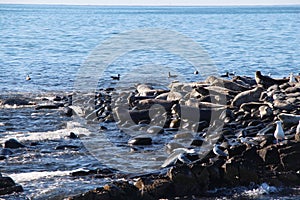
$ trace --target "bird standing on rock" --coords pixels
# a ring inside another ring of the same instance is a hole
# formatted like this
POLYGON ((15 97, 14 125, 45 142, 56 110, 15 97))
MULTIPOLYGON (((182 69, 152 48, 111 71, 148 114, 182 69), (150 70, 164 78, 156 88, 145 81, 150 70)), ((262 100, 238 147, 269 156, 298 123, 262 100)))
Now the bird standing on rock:
POLYGON ((282 127, 281 121, 276 121, 276 129, 274 133, 274 137, 276 138, 278 144, 279 141, 284 139, 285 135, 285 134, 282 127))

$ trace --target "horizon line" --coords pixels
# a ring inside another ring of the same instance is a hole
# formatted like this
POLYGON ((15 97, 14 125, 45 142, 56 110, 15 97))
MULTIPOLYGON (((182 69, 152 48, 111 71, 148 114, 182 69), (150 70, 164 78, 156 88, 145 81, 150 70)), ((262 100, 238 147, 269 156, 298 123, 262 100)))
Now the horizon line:
POLYGON ((201 4, 203 5, 197 4, 172 4, 174 5, 166 4, 73 4, 53 3, 14 3, 0 2, 0 4, 13 5, 48 5, 75 6, 134 6, 138 7, 141 6, 162 7, 219 7, 224 7, 229 6, 227 7, 234 6, 232 7, 238 6, 242 6, 240 7, 246 6, 244 7, 255 6, 300 6, 300 2, 299 4, 201 4))

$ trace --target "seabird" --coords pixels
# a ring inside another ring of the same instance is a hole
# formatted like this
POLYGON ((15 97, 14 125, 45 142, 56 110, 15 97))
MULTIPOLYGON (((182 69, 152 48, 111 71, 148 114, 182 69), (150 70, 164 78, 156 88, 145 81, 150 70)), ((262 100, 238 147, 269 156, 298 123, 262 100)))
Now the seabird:
POLYGON ((181 148, 176 148, 178 149, 174 149, 172 153, 170 155, 164 162, 161 166, 163 168, 167 167, 172 166, 177 162, 177 160, 181 161, 183 163, 188 164, 192 162, 192 161, 187 158, 186 155, 189 154, 194 154, 197 152, 193 149, 181 148))
POLYGON ((289 83, 293 83, 297 82, 292 72, 291 74, 290 72, 289 83))
POLYGON ((119 76, 111 76, 111 79, 116 80, 120 80, 120 74, 117 75, 119 76))
POLYGON ((27 81, 31 80, 31 76, 30 78, 29 74, 27 74, 26 79, 27 81))
POLYGON ((220 75, 220 77, 228 78, 229 76, 229 72, 225 72, 227 73, 223 75, 220 75))
POLYGON ((196 75, 199 73, 198 70, 195 70, 194 73, 196 75))
POLYGON ((217 144, 215 144, 213 150, 214 153, 218 156, 226 157, 229 155, 227 154, 219 148, 221 146, 217 144))
POLYGON ((300 134, 300 121, 299 119, 299 123, 296 129, 296 134, 300 134))
POLYGON ((178 76, 176 75, 171 75, 170 71, 169 73, 168 71, 168 78, 176 78, 178 76))
POLYGON ((276 129, 274 133, 274 137, 276 138, 277 142, 277 143, 281 140, 283 140, 285 136, 282 126, 281 121, 276 121, 276 129))

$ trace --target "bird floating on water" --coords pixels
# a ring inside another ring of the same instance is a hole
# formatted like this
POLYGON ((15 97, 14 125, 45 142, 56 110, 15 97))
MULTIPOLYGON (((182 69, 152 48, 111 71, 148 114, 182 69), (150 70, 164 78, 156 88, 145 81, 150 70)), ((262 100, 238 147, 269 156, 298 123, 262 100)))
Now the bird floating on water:
POLYGON ((29 74, 27 74, 26 79, 27 81, 31 80, 31 76, 30 78, 29 74))
POLYGON ((168 78, 176 78, 178 76, 176 75, 171 75, 170 71, 169 73, 168 71, 168 78))
POLYGON ((231 76, 235 76, 235 72, 226 72, 225 74, 221 75, 220 76, 220 77, 229 78, 231 76))
POLYGON ((198 70, 195 70, 194 73, 195 75, 199 74, 198 70))
POLYGON ((285 134, 282 127, 281 121, 276 121, 276 129, 274 133, 274 137, 276 138, 278 144, 279 141, 284 139, 285 135, 285 134))
POLYGON ((215 144, 213 150, 214 153, 218 156, 226 157, 229 155, 227 154, 219 148, 221 146, 217 144, 215 144))
POLYGON ((120 74, 116 75, 118 76, 111 76, 111 79, 114 80, 120 80, 120 74))

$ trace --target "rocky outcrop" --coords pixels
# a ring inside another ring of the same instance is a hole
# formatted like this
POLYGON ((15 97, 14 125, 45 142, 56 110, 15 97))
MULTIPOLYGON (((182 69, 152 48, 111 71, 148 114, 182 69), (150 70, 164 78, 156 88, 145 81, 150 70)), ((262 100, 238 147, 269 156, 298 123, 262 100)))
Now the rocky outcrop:
POLYGON ((0 195, 10 194, 16 192, 23 192, 23 190, 22 186, 18 185, 16 185, 14 181, 9 177, 2 177, 1 173, 0 176, 0 195))

